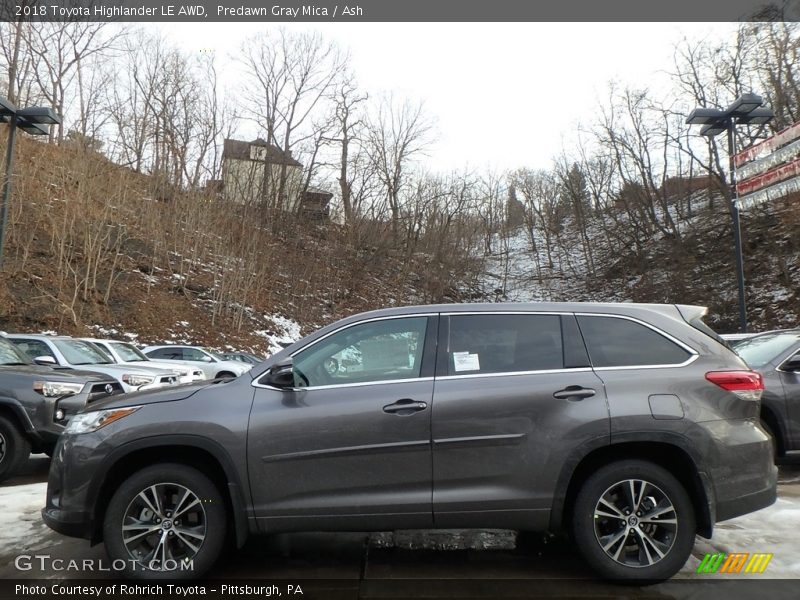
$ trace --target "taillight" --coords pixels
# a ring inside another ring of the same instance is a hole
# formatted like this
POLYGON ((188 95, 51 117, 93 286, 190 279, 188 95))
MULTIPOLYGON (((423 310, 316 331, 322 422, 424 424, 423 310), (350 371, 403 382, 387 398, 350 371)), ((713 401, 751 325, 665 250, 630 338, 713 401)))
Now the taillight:
POLYGON ((758 372, 743 370, 735 371, 710 371, 705 374, 706 379, 722 388, 735 394, 742 399, 756 401, 760 400, 764 387, 762 375, 758 372))

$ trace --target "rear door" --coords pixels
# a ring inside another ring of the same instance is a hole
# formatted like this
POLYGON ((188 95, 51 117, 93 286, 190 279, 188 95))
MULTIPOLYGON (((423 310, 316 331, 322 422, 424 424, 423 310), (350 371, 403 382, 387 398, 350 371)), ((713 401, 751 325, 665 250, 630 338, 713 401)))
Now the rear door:
POLYGON ((547 528, 557 479, 567 456, 582 445, 602 445, 609 442, 609 417, 602 383, 590 367, 574 316, 567 314, 522 313, 456 313, 442 316, 432 424, 433 443, 434 517, 437 527, 487 526, 540 529, 547 528))

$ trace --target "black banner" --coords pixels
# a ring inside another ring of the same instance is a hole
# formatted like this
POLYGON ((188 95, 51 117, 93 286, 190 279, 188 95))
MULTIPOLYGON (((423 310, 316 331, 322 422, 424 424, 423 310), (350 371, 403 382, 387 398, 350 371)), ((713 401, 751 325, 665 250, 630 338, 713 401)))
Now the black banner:
POLYGON ((800 21, 800 0, 673 0, 667 1, 639 0, 362 0, 351 2, 336 0, 322 0, 315 2, 300 2, 296 0, 195 0, 186 2, 150 0, 4 0, 0 5, 0 20, 64 21, 197 22, 253 22, 426 22, 591 21, 600 22, 623 21, 631 22, 644 21, 722 22, 747 21, 800 21))

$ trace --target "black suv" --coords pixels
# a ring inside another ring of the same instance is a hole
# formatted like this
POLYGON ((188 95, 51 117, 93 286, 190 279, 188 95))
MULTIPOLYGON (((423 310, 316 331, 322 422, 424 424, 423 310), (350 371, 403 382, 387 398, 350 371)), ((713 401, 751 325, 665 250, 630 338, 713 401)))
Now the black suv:
POLYGON ((388 309, 354 316, 328 326, 295 343, 233 381, 201 383, 127 395, 97 403, 73 418, 60 440, 51 464, 44 519, 56 531, 104 542, 110 556, 129 576, 170 578, 202 575, 220 555, 228 533, 241 544, 248 534, 290 531, 376 531, 435 528, 499 528, 535 531, 569 530, 588 563, 607 578, 653 581, 670 577, 687 562, 697 534, 710 538, 715 523, 771 505, 776 497, 776 473, 769 438, 758 421, 763 380, 702 323, 703 307, 667 305, 550 303, 442 305, 388 309))
POLYGON ((73 370, 58 370, 45 366, 36 365, 12 343, 0 335, 0 481, 11 478, 24 463, 31 452, 51 455, 59 436, 70 419, 88 403, 122 392, 120 384, 111 378, 93 373, 73 370))

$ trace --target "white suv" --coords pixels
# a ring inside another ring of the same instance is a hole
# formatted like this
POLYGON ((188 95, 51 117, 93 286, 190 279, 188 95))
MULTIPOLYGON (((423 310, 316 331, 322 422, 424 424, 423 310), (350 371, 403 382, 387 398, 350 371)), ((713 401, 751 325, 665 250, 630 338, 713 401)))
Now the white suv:
POLYGON ((237 377, 250 370, 252 365, 238 361, 226 360, 208 349, 196 346, 174 345, 150 346, 143 349, 144 354, 155 360, 195 367, 203 370, 207 379, 228 379, 237 377))
POLYGON ((152 360, 144 354, 133 344, 125 341, 88 338, 80 338, 92 343, 103 351, 117 364, 129 364, 138 367, 150 367, 174 371, 178 373, 180 383, 189 383, 194 381, 206 379, 204 371, 196 367, 183 367, 174 363, 152 360))
POLYGON ((146 367, 114 364, 112 360, 89 342, 65 336, 53 336, 37 334, 10 334, 6 337, 38 364, 57 367, 75 368, 104 374, 112 377, 120 382, 125 392, 143 390, 178 384, 178 374, 175 369, 169 370, 146 367))

